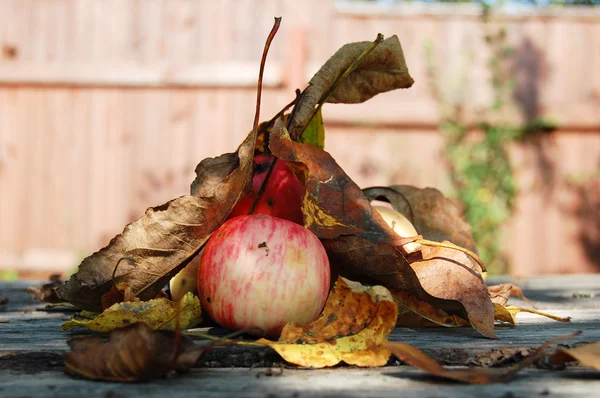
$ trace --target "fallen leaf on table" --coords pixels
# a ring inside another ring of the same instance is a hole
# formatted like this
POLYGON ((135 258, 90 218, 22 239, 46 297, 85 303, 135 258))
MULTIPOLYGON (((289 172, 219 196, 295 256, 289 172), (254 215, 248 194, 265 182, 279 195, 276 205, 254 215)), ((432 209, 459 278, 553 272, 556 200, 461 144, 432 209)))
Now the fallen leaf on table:
POLYGON ((444 196, 439 190, 432 188, 419 188, 408 185, 396 185, 389 187, 375 187, 363 189, 365 196, 371 201, 376 199, 389 201, 395 210, 403 214, 413 225, 419 234, 426 239, 439 242, 448 241, 477 253, 477 249, 473 238, 470 224, 465 221, 458 206, 452 201, 444 196))
POLYGON ((553 315, 535 310, 526 309, 514 306, 505 306, 500 304, 494 303, 494 316, 495 320, 505 322, 516 325, 516 316, 519 312, 523 312, 530 313, 542 316, 561 322, 570 322, 572 318, 568 317, 564 318, 553 315))
POLYGON ((65 301, 58 297, 54 289, 59 286, 63 283, 61 276, 58 274, 54 274, 50 276, 50 282, 43 284, 39 286, 31 286, 25 289, 34 300, 43 302, 52 303, 60 303, 65 301))
POLYGON ((336 365, 342 361, 350 365, 368 367, 385 366, 391 353, 382 345, 395 326, 397 314, 397 308, 389 291, 381 286, 366 287, 340 277, 332 290, 321 315, 317 319, 306 325, 289 324, 285 326, 279 340, 275 342, 260 338, 257 343, 269 346, 279 353, 287 362, 306 367, 319 368, 336 365))
POLYGON ((525 297, 521 288, 511 283, 507 283, 498 285, 488 286, 488 290, 491 299, 493 303, 498 304, 505 305, 508 301, 511 296, 520 298, 535 308, 535 307, 531 301, 525 297))
POLYGON ((126 283, 132 290, 133 294, 143 300, 152 299, 200 250, 215 229, 220 226, 236 203, 251 188, 256 132, 248 135, 236 153, 231 153, 203 160, 196 169, 197 178, 192 185, 192 195, 174 199, 161 206, 148 209, 145 215, 130 224, 104 248, 83 260, 78 271, 63 285, 55 289, 62 301, 68 301, 84 309, 97 312, 102 311, 102 298, 115 284, 126 283), (119 262, 119 266, 113 282, 113 271, 119 262))
POLYGON ((84 312, 78 317, 76 316, 61 325, 61 330, 67 330, 77 327, 84 327, 97 332, 106 332, 138 322, 145 323, 155 330, 167 330, 174 331, 177 326, 177 317, 179 317, 180 329, 188 329, 200 323, 202 319, 200 299, 191 293, 187 293, 180 301, 176 302, 171 301, 164 297, 147 301, 124 302, 115 304, 104 311, 100 314, 84 312))
POLYGON ((588 366, 600 371, 600 342, 596 342, 594 343, 585 344, 574 348, 559 348, 552 358, 554 363, 558 365, 575 360, 579 362, 581 366, 588 366))
POLYGON ((206 351, 211 348, 212 344, 201 346, 194 345, 191 341, 183 336, 176 337, 155 331, 145 323, 137 323, 123 328, 112 331, 106 343, 103 338, 95 336, 73 339, 69 343, 72 351, 64 354, 65 368, 65 373, 94 380, 121 382, 135 382, 155 379, 173 371, 188 371, 206 351))
POLYGON ((465 254, 457 250, 440 247, 432 247, 422 246, 421 251, 423 259, 411 262, 411 266, 415 271, 425 291, 434 297, 445 300, 451 300, 460 304, 463 308, 454 308, 450 313, 456 313, 462 318, 468 320, 472 327, 486 337, 495 338, 494 327, 494 307, 490 299, 487 288, 478 271, 478 266, 474 265, 465 254))
MULTIPOLYGON (((327 101, 331 103, 358 103, 366 101, 377 94, 401 88, 410 88, 414 82, 408 71, 399 39, 395 35, 383 41, 368 55, 361 61, 357 68, 336 87, 327 101)), ((307 87, 302 94, 301 106, 295 111, 295 116, 290 129, 292 136, 297 137, 305 128, 315 107, 326 92, 333 88, 335 83, 339 78, 354 62, 359 56, 373 44, 372 42, 358 42, 347 44, 340 48, 319 70, 310 80, 307 87)))
POLYGON ((407 364, 439 377, 450 379, 466 383, 477 384, 483 384, 505 382, 512 380, 519 371, 531 365, 543 356, 545 349, 558 341, 571 338, 580 334, 582 332, 576 332, 572 334, 558 337, 547 342, 531 354, 516 364, 512 366, 504 368, 479 368, 457 369, 448 369, 443 366, 420 350, 408 344, 397 342, 387 342, 386 345, 395 356, 407 364))
POLYGON ((464 319, 454 314, 449 314, 442 310, 426 302, 420 300, 403 292, 397 292, 394 296, 399 306, 399 312, 396 326, 401 327, 437 327, 441 326, 448 327, 457 327, 470 326, 470 323, 464 319))

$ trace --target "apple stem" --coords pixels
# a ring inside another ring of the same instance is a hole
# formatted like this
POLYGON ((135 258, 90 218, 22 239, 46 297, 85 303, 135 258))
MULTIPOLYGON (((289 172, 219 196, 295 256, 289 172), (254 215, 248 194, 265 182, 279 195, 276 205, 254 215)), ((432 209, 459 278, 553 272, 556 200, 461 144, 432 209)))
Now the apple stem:
POLYGON ((265 178, 262 183, 258 193, 257 196, 253 202, 249 212, 249 214, 253 214, 257 205, 260 200, 266 189, 267 184, 278 160, 280 159, 276 157, 275 157, 273 162, 270 164, 266 175, 265 178))
POLYGON ((480 258, 473 252, 467 249, 460 246, 455 245, 451 243, 445 243, 427 240, 425 239, 418 239, 413 242, 418 243, 426 246, 439 247, 457 250, 462 252, 466 254, 472 258, 480 267, 482 272, 486 272, 486 267, 480 258))
POLYGON ((254 121, 253 126, 253 134, 257 133, 259 123, 260 115, 260 110, 262 90, 262 85, 265 65, 268 52, 271 44, 279 28, 282 18, 280 17, 275 17, 274 24, 268 36, 264 47, 260 65, 258 81, 257 93, 256 108, 254 121))

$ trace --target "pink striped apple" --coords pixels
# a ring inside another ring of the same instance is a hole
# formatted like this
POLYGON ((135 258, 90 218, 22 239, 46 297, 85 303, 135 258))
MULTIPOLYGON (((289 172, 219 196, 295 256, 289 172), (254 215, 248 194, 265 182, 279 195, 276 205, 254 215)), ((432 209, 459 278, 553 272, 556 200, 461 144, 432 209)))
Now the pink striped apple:
POLYGON ((203 306, 213 320, 224 327, 232 329, 259 327, 270 337, 277 337, 287 322, 307 323, 319 315, 328 296, 330 284, 330 265, 324 248, 318 238, 304 227, 293 222, 268 215, 252 214, 229 219, 215 231, 205 247, 199 264, 198 279, 198 289, 203 306))

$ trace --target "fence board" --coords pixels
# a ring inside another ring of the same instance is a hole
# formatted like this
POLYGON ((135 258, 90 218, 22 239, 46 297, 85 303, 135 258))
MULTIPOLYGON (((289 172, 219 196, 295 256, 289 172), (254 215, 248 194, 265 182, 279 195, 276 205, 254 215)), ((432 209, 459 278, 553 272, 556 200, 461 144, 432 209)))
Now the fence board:
MULTIPOLYGON (((327 105, 324 109, 328 132, 327 148, 360 185, 405 183, 435 186, 448 192, 450 185, 441 160, 442 141, 437 129, 442 108, 432 92, 424 52, 430 42, 445 93, 465 95, 468 113, 476 122, 479 108, 490 100, 484 29, 474 7, 403 5, 389 8, 324 1, 262 0, 172 1, 124 0, 5 0, 0 1, 0 267, 64 267, 74 265, 78 257, 101 247, 128 222, 140 216, 146 208, 187 193, 195 165, 203 158, 234 150, 252 126, 256 79, 261 51, 274 14, 285 18, 269 54, 262 108, 263 119, 277 112, 335 50, 348 41, 372 40, 378 32, 399 35, 415 84, 413 88, 382 95, 362 105, 327 105)), ((511 68, 517 82, 517 95, 527 116, 540 113, 561 123, 561 130, 533 145, 519 145, 513 152, 521 189, 516 219, 501 232, 512 253, 515 273, 599 270, 582 237, 593 214, 585 220, 578 212, 585 208, 579 186, 565 183, 574 176, 586 176, 593 183, 600 156, 600 13, 576 11, 493 15, 490 29, 507 26, 508 40, 518 54, 511 68), (548 195, 534 185, 544 180, 539 161, 541 152, 547 153, 557 175, 548 195)))

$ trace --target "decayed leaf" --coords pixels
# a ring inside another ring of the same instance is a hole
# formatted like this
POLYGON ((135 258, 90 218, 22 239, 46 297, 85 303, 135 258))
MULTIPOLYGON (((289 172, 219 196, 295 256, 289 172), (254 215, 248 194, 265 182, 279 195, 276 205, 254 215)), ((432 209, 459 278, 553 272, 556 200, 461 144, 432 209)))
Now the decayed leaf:
POLYGON ((305 226, 322 239, 332 262, 343 267, 346 275, 368 276, 384 285, 420 289, 414 273, 401 253, 389 242, 399 238, 387 225, 381 216, 370 205, 358 187, 327 152, 315 146, 292 141, 282 121, 277 120, 270 135, 270 148, 273 154, 286 162, 305 187, 302 209, 305 219, 305 226))
MULTIPOLYGON (((378 45, 373 52, 366 56, 355 70, 339 84, 327 101, 333 103, 358 103, 363 102, 378 94, 400 88, 409 88, 414 82, 408 71, 400 43, 397 36, 392 36, 378 45)), ((293 136, 299 136, 309 121, 310 116, 324 94, 330 90, 336 81, 372 43, 368 42, 358 42, 344 45, 327 61, 313 77, 302 94, 302 106, 295 111, 296 115, 290 129, 293 136)))
POLYGON ((212 345, 194 346, 189 339, 180 336, 179 344, 174 337, 155 331, 144 323, 137 323, 126 327, 112 331, 106 344, 103 338, 93 336, 71 340, 69 344, 72 350, 64 355, 65 367, 65 372, 70 375, 96 380, 119 382, 135 382, 155 379, 164 375, 171 371, 188 371, 197 361, 212 345))
POLYGON ((524 296, 521 288, 511 283, 507 283, 498 285, 488 286, 488 290, 491 300, 495 304, 505 305, 508 301, 508 299, 512 296, 520 298, 528 303, 533 306, 532 302, 524 296))
POLYGON ((179 302, 173 302, 164 297, 148 301, 126 302, 115 304, 100 314, 85 312, 67 321, 61 326, 61 330, 68 330, 77 327, 86 327, 91 330, 99 332, 107 332, 133 323, 142 322, 147 324, 153 329, 174 331, 177 326, 177 317, 179 317, 179 324, 181 329, 189 329, 201 322, 201 305, 199 299, 191 293, 187 293, 179 302))
POLYGON ((306 325, 289 324, 285 326, 278 342, 261 339, 256 342, 267 345, 274 349, 287 361, 301 366, 319 368, 336 365, 342 361, 348 364, 367 367, 384 366, 387 362, 391 353, 381 345, 395 326, 397 310, 389 291, 381 286, 365 287, 356 282, 349 281, 339 277, 332 290, 322 313, 317 319, 306 325))
POLYGON ((516 325, 516 315, 520 312, 525 312, 534 314, 542 316, 561 322, 571 322, 571 317, 564 318, 553 315, 535 310, 526 309, 514 306, 505 306, 494 302, 494 316, 495 320, 505 322, 516 325))
POLYGON ((127 283, 120 283, 114 285, 109 291, 101 297, 102 309, 103 311, 115 304, 119 303, 124 302, 136 301, 136 298, 132 290, 127 283))
POLYGON ((60 274, 54 274, 50 276, 50 282, 43 284, 39 286, 31 286, 25 289, 34 300, 50 303, 58 303, 66 301, 58 297, 54 289, 55 288, 63 283, 60 274))
POLYGON ((575 360, 579 362, 581 366, 588 366, 600 371, 600 342, 596 342, 594 343, 586 344, 573 348, 561 348, 553 355, 553 362, 558 365, 575 360))
POLYGON ((363 189, 364 194, 369 200, 380 199, 387 199, 397 211, 401 213, 411 221, 418 233, 426 239, 441 242, 446 240, 477 253, 477 249, 472 236, 471 226, 463 219, 460 210, 457 205, 435 188, 419 188, 407 185, 396 185, 391 187, 376 187, 363 189), (399 193, 406 200, 401 200, 397 197, 399 193))
POLYGON ((473 327, 483 335, 490 338, 495 338, 494 329, 494 308, 489 296, 487 288, 478 271, 478 267, 472 263, 463 252, 447 248, 422 246, 421 251, 423 259, 411 263, 425 291, 436 298, 455 301, 460 303, 464 309, 456 309, 450 313, 457 313, 460 317, 468 320, 473 327))
POLYGON ((192 196, 184 196, 173 200, 161 206, 148 209, 145 215, 127 226, 121 234, 112 239, 109 245, 83 260, 77 273, 67 282, 56 290, 60 298, 87 310, 98 312, 102 310, 101 298, 113 287, 113 271, 118 262, 124 258, 128 259, 120 263, 114 283, 127 283, 135 295, 144 301, 154 298, 162 287, 197 254, 213 232, 225 219, 230 211, 237 202, 251 187, 256 133, 249 134, 236 153, 223 155, 217 158, 203 160, 196 169, 197 177, 192 186, 192 196))
POLYGON ((391 350, 394 355, 407 364, 439 377, 450 379, 466 383, 477 384, 482 384, 504 382, 512 380, 519 371, 529 366, 542 357, 545 349, 558 341, 571 338, 581 333, 577 332, 570 335, 558 337, 547 342, 530 355, 525 358, 513 366, 505 368, 479 368, 457 369, 449 369, 445 368, 436 361, 418 349, 408 344, 397 342, 387 342, 386 346, 391 350))
POLYGON ((426 302, 419 300, 415 297, 409 295, 405 292, 395 292, 394 297, 399 306, 399 313, 397 321, 397 326, 404 327, 436 327, 440 326, 449 327, 457 327, 470 326, 469 322, 455 314, 450 314, 426 302))
POLYGON ((494 337, 493 307, 483 281, 467 256, 457 250, 422 248, 423 259, 413 256, 412 264, 408 264, 400 237, 393 232, 357 186, 328 153, 314 146, 293 142, 279 119, 271 131, 270 150, 287 163, 306 188, 302 209, 306 227, 320 238, 333 265, 340 267, 340 274, 351 279, 373 284, 381 284, 394 293, 405 292, 451 314, 457 314, 470 321, 474 328, 487 337, 494 337))

